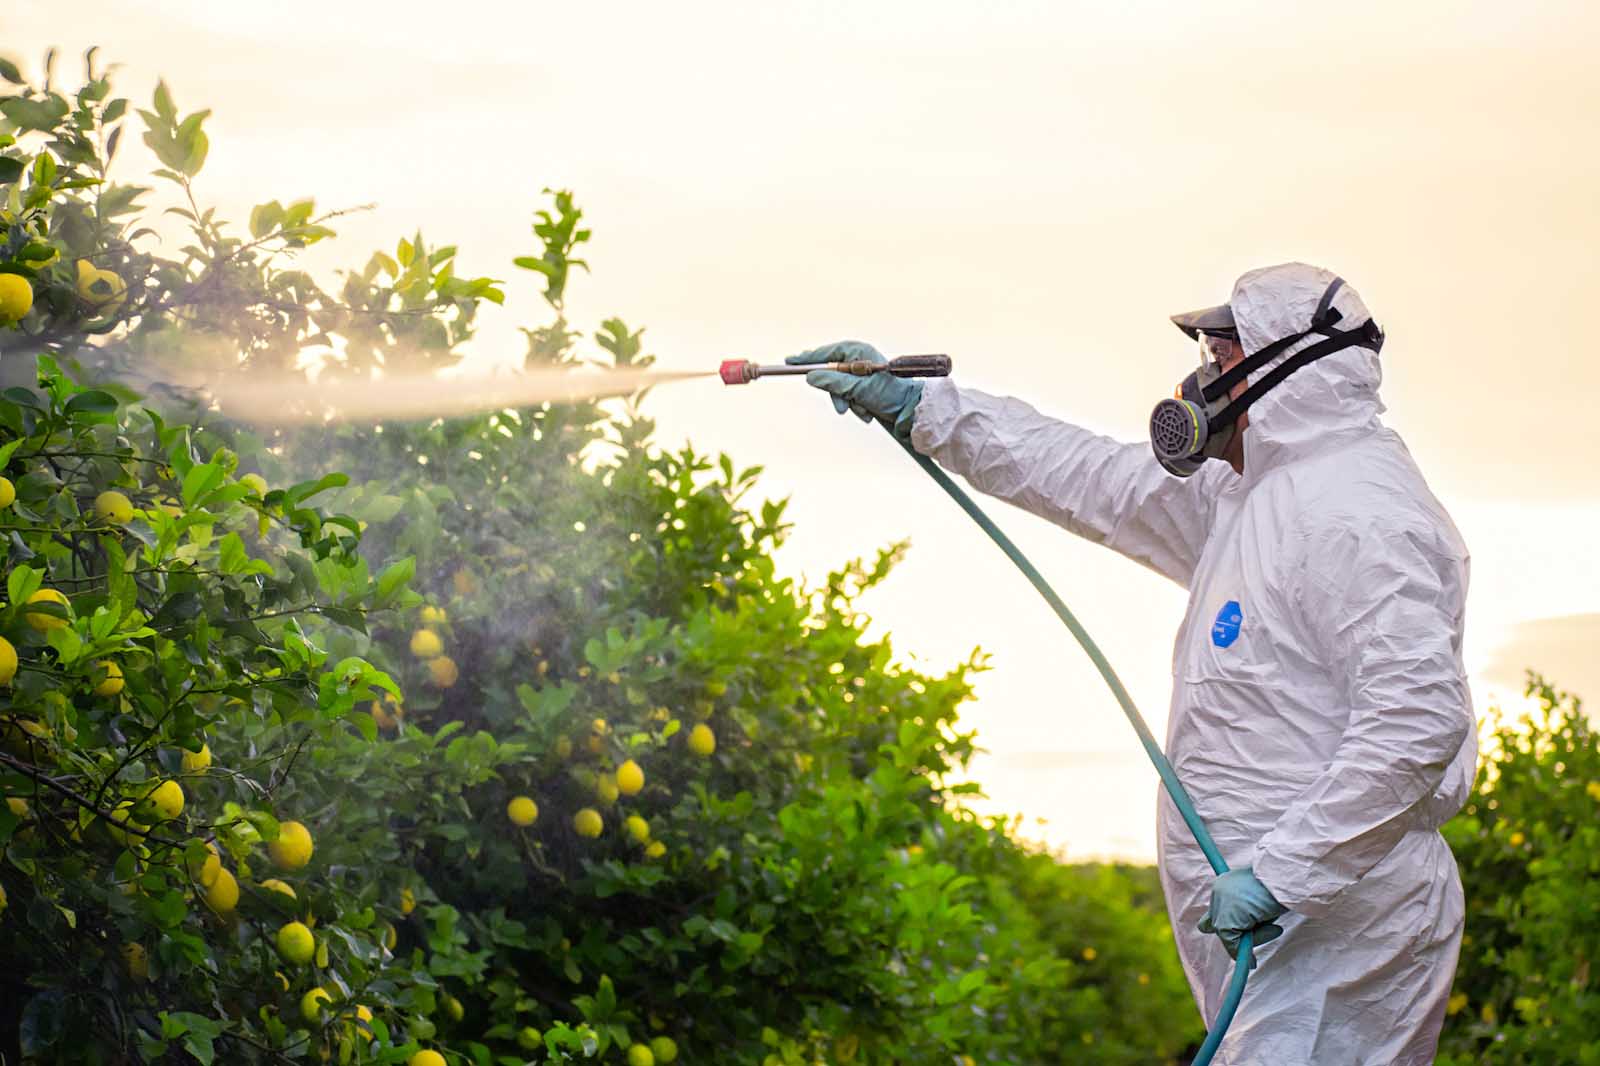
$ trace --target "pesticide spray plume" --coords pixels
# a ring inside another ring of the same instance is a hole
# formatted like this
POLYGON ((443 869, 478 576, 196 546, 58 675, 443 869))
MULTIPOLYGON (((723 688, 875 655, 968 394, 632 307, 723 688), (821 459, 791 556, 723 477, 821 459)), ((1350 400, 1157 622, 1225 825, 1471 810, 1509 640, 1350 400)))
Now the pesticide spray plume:
POLYGON ((540 368, 503 374, 443 377, 430 373, 393 374, 378 378, 340 378, 309 380, 300 373, 264 378, 254 375, 233 375, 195 383, 225 415, 244 422, 281 424, 338 421, 431 420, 551 403, 568 403, 631 395, 654 385, 713 376, 715 372, 632 369, 581 370, 540 368))

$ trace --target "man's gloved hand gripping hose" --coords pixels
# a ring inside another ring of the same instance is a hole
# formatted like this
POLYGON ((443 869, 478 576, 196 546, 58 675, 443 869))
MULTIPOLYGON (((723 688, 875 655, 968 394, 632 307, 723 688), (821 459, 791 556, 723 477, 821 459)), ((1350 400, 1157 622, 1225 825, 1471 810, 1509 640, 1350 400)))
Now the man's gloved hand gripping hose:
MULTIPOLYGON (((978 505, 934 461, 915 450, 909 442, 911 420, 922 385, 906 378, 948 375, 949 359, 938 356, 920 356, 890 361, 865 344, 847 343, 824 347, 788 358, 786 368, 761 368, 740 362, 724 363, 721 373, 726 384, 743 384, 770 375, 809 365, 818 367, 806 374, 808 383, 831 393, 838 413, 850 410, 862 418, 878 420, 922 469, 971 517, 1027 578, 1088 655, 1132 725, 1171 798, 1216 874, 1227 874, 1230 870, 1196 811, 1192 801, 1131 698, 1101 650, 1036 567, 978 505)), ((1193 1062, 1193 1066, 1210 1064, 1235 1014, 1253 965, 1253 932, 1245 930, 1232 945, 1237 962, 1218 1015, 1193 1062)), ((1274 938, 1273 925, 1263 929, 1264 941, 1274 938)))

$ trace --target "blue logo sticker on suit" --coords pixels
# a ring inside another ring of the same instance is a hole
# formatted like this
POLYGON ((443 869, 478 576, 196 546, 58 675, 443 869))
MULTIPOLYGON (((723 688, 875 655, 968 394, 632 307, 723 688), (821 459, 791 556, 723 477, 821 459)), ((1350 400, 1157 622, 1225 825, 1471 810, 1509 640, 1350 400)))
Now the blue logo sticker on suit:
POLYGON ((1240 605, 1236 600, 1229 600, 1220 610, 1211 628, 1211 637, 1214 645, 1225 648, 1231 646, 1239 635, 1242 623, 1242 613, 1240 605))

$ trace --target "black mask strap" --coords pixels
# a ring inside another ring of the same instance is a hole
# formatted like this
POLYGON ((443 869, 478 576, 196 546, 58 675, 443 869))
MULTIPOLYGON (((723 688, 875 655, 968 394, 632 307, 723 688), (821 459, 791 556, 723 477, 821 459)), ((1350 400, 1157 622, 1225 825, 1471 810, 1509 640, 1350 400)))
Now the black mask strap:
MULTIPOLYGON (((1207 420, 1213 430, 1233 425, 1237 418, 1259 398, 1291 374, 1314 361, 1350 347, 1365 347, 1380 351, 1384 340, 1383 331, 1370 319, 1361 326, 1347 331, 1330 331, 1327 339, 1303 349, 1269 372, 1216 415, 1207 420)), ((1298 340, 1305 333, 1291 339, 1298 340)))
POLYGON ((1342 318, 1342 313, 1332 307, 1332 302, 1344 284, 1343 278, 1335 277, 1322 296, 1306 331, 1281 338, 1251 355, 1204 387, 1203 395, 1207 402, 1214 402, 1226 395, 1239 382, 1274 359, 1286 349, 1312 333, 1335 335, 1334 327, 1342 318))

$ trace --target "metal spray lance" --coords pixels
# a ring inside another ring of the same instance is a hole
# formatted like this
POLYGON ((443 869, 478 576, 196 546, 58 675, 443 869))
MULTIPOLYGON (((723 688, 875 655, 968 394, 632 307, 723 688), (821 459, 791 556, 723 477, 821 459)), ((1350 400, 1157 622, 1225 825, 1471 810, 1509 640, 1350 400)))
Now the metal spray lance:
POLYGON ((815 370, 828 370, 863 377, 879 373, 885 373, 904 378, 946 377, 951 374, 952 362, 947 354, 921 354, 898 357, 885 362, 862 360, 821 364, 760 366, 746 360, 727 360, 720 365, 719 372, 722 381, 729 386, 747 384, 763 377, 784 376, 803 376, 815 370))

